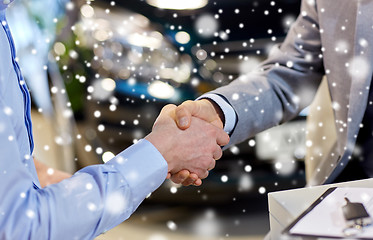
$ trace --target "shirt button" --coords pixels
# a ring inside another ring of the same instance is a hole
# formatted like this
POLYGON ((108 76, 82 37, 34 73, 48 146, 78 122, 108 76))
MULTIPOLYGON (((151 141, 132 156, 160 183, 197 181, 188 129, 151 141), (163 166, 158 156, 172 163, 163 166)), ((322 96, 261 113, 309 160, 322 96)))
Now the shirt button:
POLYGON ((10 0, 3 0, 3 4, 9 4, 10 2, 10 0))

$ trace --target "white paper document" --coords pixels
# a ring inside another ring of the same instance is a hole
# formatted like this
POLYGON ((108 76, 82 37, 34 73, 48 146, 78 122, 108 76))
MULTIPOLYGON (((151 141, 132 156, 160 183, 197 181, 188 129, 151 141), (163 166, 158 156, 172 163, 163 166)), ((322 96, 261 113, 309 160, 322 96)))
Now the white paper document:
MULTIPOLYGON (((343 230, 346 228, 347 224, 343 214, 342 207, 346 204, 345 197, 346 197, 352 202, 358 202, 363 204, 370 216, 373 216, 373 188, 363 188, 339 187, 328 191, 321 197, 295 221, 291 224, 287 230, 288 234, 294 235, 327 237, 342 238, 346 237, 343 230)), ((373 225, 363 227, 363 231, 359 232, 360 233, 354 237, 361 239, 373 239, 373 225)))

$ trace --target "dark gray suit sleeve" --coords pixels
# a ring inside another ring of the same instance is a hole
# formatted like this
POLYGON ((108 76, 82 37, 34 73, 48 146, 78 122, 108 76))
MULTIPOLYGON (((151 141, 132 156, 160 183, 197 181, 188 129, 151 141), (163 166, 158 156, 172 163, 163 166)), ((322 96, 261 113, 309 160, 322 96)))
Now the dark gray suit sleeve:
POLYGON ((261 131, 289 120, 297 116, 300 111, 311 103, 323 76, 324 72, 322 57, 322 48, 321 44, 317 13, 317 6, 309 1, 303 1, 300 14, 290 30, 283 44, 275 46, 271 51, 269 58, 260 65, 258 69, 245 75, 241 76, 228 85, 217 89, 211 92, 224 96, 237 113, 238 119, 237 124, 231 137, 230 145, 240 142, 252 136, 261 131))

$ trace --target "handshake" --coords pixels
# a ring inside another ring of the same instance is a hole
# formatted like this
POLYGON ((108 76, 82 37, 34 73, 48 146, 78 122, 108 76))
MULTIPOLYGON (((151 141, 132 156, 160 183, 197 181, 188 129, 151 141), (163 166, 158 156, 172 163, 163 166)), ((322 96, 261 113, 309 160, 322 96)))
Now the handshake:
POLYGON ((182 184, 185 186, 190 185, 194 185, 198 186, 202 184, 202 180, 208 176, 210 170, 215 167, 215 161, 221 158, 222 154, 221 146, 228 144, 229 140, 229 136, 223 129, 224 116, 218 106, 213 102, 207 99, 203 99, 196 101, 186 101, 177 107, 174 105, 166 105, 163 109, 155 122, 151 133, 144 138, 149 141, 154 145, 163 156, 168 164, 168 176, 173 182, 182 184))

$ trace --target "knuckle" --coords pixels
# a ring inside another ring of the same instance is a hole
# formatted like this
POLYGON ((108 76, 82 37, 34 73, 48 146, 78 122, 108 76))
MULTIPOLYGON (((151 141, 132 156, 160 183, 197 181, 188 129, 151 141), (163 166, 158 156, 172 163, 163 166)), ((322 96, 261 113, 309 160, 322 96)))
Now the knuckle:
POLYGON ((188 105, 190 105, 192 101, 190 100, 188 100, 184 102, 180 105, 176 107, 175 111, 176 115, 180 116, 185 115, 187 115, 189 111, 188 110, 188 105))
POLYGON ((171 109, 176 108, 176 105, 174 104, 168 104, 163 108, 167 109, 171 109))
POLYGON ((211 166, 213 169, 216 165, 216 161, 214 159, 211 164, 211 166))
POLYGON ((174 177, 171 178, 171 179, 174 183, 179 184, 180 182, 178 178, 174 177))
POLYGON ((209 126, 208 131, 209 136, 210 136, 214 138, 216 138, 218 133, 217 128, 212 126, 213 125, 209 126))
POLYGON ((191 178, 188 178, 188 179, 183 182, 187 185, 185 186, 188 186, 194 183, 195 180, 191 178))
POLYGON ((208 169, 211 165, 213 160, 213 156, 209 157, 206 157, 206 159, 203 163, 202 167, 204 168, 202 169, 208 169))
POLYGON ((179 111, 184 110, 185 106, 183 102, 182 104, 181 104, 177 106, 176 107, 176 111, 179 111))
POLYGON ((201 178, 204 174, 204 171, 206 170, 199 169, 195 171, 197 175, 201 178))
POLYGON ((221 153, 223 152, 221 147, 219 146, 216 147, 216 148, 219 154, 223 154, 221 153))
POLYGON ((182 105, 185 105, 183 106, 188 105, 195 103, 193 102, 195 101, 190 100, 188 100, 182 103, 182 105))
POLYGON ((228 134, 226 134, 225 143, 226 144, 228 144, 230 142, 230 138, 228 134))
POLYGON ((209 152, 215 152, 217 148, 217 146, 216 142, 211 142, 209 146, 209 152))

